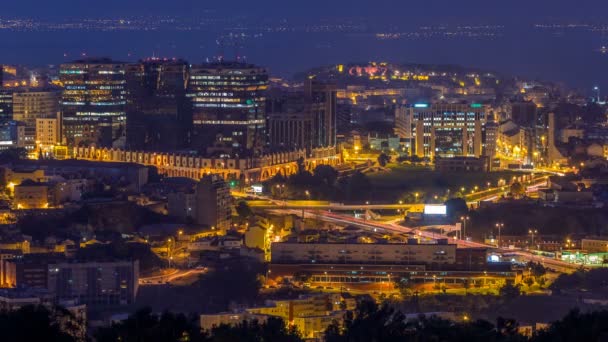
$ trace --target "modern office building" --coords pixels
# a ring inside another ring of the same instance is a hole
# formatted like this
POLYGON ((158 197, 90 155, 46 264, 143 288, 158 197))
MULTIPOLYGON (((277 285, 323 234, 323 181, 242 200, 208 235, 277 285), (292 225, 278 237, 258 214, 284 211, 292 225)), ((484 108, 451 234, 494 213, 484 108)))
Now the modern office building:
POLYGON ((7 121, 0 121, 0 150, 2 150, 19 147, 20 148, 25 147, 25 125, 20 122, 12 120, 7 121))
POLYGON ((4 89, 0 85, 0 120, 11 120, 13 111, 12 106, 13 108, 13 90, 8 89, 4 89))
POLYGON ((202 178, 196 187, 196 223, 202 225, 224 232, 230 229, 232 211, 231 207, 232 203, 232 199, 229 186, 220 175, 211 174, 202 178))
POLYGON ((126 70, 127 86, 129 95, 128 100, 128 112, 138 112, 148 115, 169 115, 177 118, 184 101, 189 67, 186 61, 179 59, 157 58, 152 57, 142 60, 137 63, 128 65, 126 70))
POLYGON ((465 156, 479 157, 483 155, 483 131, 488 115, 488 107, 478 104, 459 104, 437 103, 432 104, 418 103, 409 107, 411 117, 413 142, 412 154, 422 158, 427 157, 432 158, 436 156, 442 157, 465 156))
POLYGON ((304 84, 304 94, 308 111, 312 121, 312 148, 336 146, 337 120, 337 88, 336 84, 320 82, 313 79, 307 79, 304 84))
POLYGON ((137 294, 139 277, 139 261, 90 261, 82 262, 74 260, 66 260, 49 264, 47 289, 60 300, 76 299, 85 304, 128 304, 133 303, 137 294))
POLYGON ((412 143, 412 117, 409 108, 405 105, 398 105, 395 110, 395 125, 394 129, 395 133, 399 138, 401 144, 406 151, 411 151, 412 143))
POLYGON ((88 304, 126 304, 133 303, 138 290, 139 270, 139 261, 121 260, 112 260, 94 261, 69 259, 59 254, 29 254, 22 256, 4 260, 5 270, 4 278, 8 287, 46 289, 58 300, 77 300, 81 303, 88 304))
MULTIPOLYGON (((60 112, 59 104, 60 96, 60 92, 50 91, 25 91, 23 92, 15 92, 13 95, 13 120, 19 121, 25 123, 25 146, 29 151, 34 150, 37 146, 36 127, 37 119, 50 119, 57 120, 60 112)), ((60 124, 57 128, 60 135, 60 124)))
POLYGON ((191 66, 186 95, 192 106, 192 122, 195 128, 196 144, 203 148, 214 146, 222 146, 237 151, 250 151, 259 152, 265 143, 266 129, 265 93, 268 87, 268 74, 266 69, 248 64, 233 62, 219 62, 191 66))
POLYGON ((283 113, 269 114, 268 125, 268 134, 270 146, 274 149, 281 149, 290 150, 305 149, 309 152, 312 148, 314 134, 312 129, 313 123, 311 116, 304 112, 298 113, 283 113))
POLYGON ((68 144, 72 146, 93 143, 98 146, 111 147, 123 147, 125 143, 126 131, 126 109, 127 105, 126 64, 108 59, 86 59, 60 65, 60 81, 63 86, 61 101, 61 108, 65 135, 68 144))

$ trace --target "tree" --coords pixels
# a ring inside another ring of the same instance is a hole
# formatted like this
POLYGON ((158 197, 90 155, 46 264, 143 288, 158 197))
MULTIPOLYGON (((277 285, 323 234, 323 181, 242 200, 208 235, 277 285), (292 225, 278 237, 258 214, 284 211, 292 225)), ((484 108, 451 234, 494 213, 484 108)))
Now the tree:
POLYGON ((7 161, 16 161, 18 160, 27 158, 27 150, 24 148, 10 148, 0 152, 0 161, 6 162, 7 161))
POLYGON ((341 185, 346 189, 342 189, 347 200, 364 200, 369 199, 370 192, 372 191, 372 184, 369 178, 364 174, 359 171, 357 171, 350 176, 344 179, 341 185))
POLYGON ((256 262, 250 262, 235 261, 231 262, 225 262, 211 271, 202 275, 194 285, 199 289, 200 300, 206 302, 205 309, 209 312, 219 312, 227 310, 232 302, 243 304, 253 304, 258 297, 261 286, 261 277, 265 272, 264 265, 256 262))
POLYGON ((338 171, 331 166, 321 164, 316 167, 313 172, 314 177, 316 178, 327 187, 333 187, 339 175, 338 171))
POLYGON ((499 290, 499 292, 500 296, 506 299, 513 299, 521 295, 520 285, 516 285, 511 281, 507 281, 499 290))
POLYGON ((469 293, 468 292, 468 289, 470 289, 470 281, 467 277, 467 279, 464 279, 463 283, 463 287, 465 290, 465 294, 469 293))
POLYGON ((182 314, 174 314, 167 312, 157 315, 153 314, 150 308, 144 308, 136 312, 130 316, 124 321, 112 324, 111 326, 98 329, 95 335, 96 341, 100 342, 123 341, 143 341, 158 342, 165 341, 169 342, 188 341, 205 341, 204 335, 200 331, 195 323, 195 317, 187 317, 182 314))
POLYGON ((448 216, 453 218, 455 217, 459 217, 468 213, 469 209, 467 204, 465 200, 461 198, 451 198, 445 202, 447 214, 448 216))
POLYGON ((253 216, 253 212, 249 206, 246 201, 241 201, 237 203, 236 208, 235 208, 237 213, 241 219, 245 220, 252 216, 253 216))
POLYGON ((299 333, 294 326, 287 327, 282 319, 275 317, 269 317, 263 324, 256 321, 244 321, 241 323, 233 326, 227 325, 221 325, 212 329, 210 333, 210 342, 227 342, 240 341, 263 342, 267 341, 288 342, 299 342, 303 341, 299 333))
POLYGON ((526 277, 524 280, 524 282, 529 289, 534 283, 534 279, 531 277, 526 277))
POLYGON ((379 165, 383 167, 384 167, 390 162, 391 158, 391 157, 384 153, 382 153, 378 156, 377 160, 379 165))
POLYGON ((525 196, 525 190, 524 186, 520 183, 518 182, 516 182, 512 184, 510 188, 510 191, 513 197, 518 198, 523 196, 524 194, 525 196))
POLYGON ((52 311, 43 306, 25 306, 15 311, 6 311, 0 312, 0 329, 2 336, 1 340, 10 342, 27 341, 48 341, 63 342, 76 341, 74 336, 78 335, 74 328, 71 324, 66 324, 66 319, 70 319, 71 314, 64 310, 56 310, 52 311), (63 329, 64 326, 70 330, 63 329))
POLYGON ((529 340, 533 342, 574 341, 605 341, 608 336, 608 311, 605 310, 586 313, 582 313, 577 309, 573 310, 561 320, 554 322, 546 329, 540 331, 529 340))
POLYGON ((399 278, 395 277, 397 278, 394 278, 394 286, 400 293, 402 297, 412 296, 412 285, 411 280, 409 277, 405 277, 399 278))

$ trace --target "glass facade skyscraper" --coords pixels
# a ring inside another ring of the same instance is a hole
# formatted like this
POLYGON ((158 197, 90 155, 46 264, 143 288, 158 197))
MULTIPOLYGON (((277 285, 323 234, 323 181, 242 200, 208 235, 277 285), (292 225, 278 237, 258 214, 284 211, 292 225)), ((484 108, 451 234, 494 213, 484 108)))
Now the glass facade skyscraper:
POLYGON ((88 59, 60 65, 60 81, 63 86, 61 102, 65 135, 68 144, 73 145, 94 143, 98 146, 113 147, 123 147, 125 143, 126 129, 126 110, 127 100, 126 77, 126 64, 108 59, 88 59))
POLYGON ((265 111, 266 91, 268 87, 268 74, 266 69, 248 64, 233 62, 220 62, 191 66, 187 90, 187 95, 192 107, 192 120, 198 140, 198 145, 204 147, 221 147, 228 148, 239 153, 250 152, 259 152, 265 143, 266 115, 265 111))

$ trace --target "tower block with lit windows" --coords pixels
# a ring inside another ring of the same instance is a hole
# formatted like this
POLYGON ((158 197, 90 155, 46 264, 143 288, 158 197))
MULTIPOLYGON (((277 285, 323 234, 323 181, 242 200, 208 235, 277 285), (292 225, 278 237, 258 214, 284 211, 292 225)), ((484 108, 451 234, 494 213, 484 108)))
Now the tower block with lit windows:
POLYGON ((249 64, 237 62, 220 62, 191 66, 186 95, 190 101, 192 108, 192 122, 195 128, 195 145, 204 148, 222 148, 226 151, 237 151, 241 153, 259 153, 265 143, 266 123, 265 104, 266 100, 265 93, 268 88, 268 74, 266 69, 249 64))
POLYGON ((480 104, 449 104, 445 103, 429 104, 418 103, 409 107, 409 114, 411 118, 413 142, 412 153, 421 158, 448 157, 465 156, 482 157, 484 150, 483 130, 487 120, 488 109, 480 104))

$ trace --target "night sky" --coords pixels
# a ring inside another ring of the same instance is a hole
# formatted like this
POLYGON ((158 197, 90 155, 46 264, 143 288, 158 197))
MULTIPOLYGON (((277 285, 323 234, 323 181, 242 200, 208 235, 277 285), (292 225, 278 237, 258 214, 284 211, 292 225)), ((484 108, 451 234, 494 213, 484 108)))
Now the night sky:
POLYGON ((150 15, 167 14, 191 16, 207 10, 212 10, 228 14, 234 13, 295 19, 302 18, 330 18, 336 16, 363 16, 380 20, 388 18, 400 21, 424 22, 437 20, 446 21, 480 20, 488 22, 513 24, 517 22, 554 19, 580 21, 585 20, 600 21, 607 18, 608 1, 602 0, 439 0, 349 0, 310 0, 306 1, 288 0, 264 0, 258 1, 244 0, 222 1, 192 0, 21 0, 17 1, 7 0, 2 3, 2 15, 18 16, 65 17, 119 15, 150 15))
POLYGON ((249 27, 248 34, 264 33, 262 38, 248 39, 240 50, 251 62, 269 67, 273 73, 286 76, 320 65, 377 60, 399 62, 454 64, 479 67, 526 77, 563 82, 588 92, 595 84, 608 88, 608 55, 596 52, 603 46, 608 46, 608 0, 307 0, 243 0, 221 1, 195 0, 1 0, 0 19, 15 17, 51 22, 76 21, 83 18, 104 19, 169 16, 186 21, 212 23, 200 31, 179 31, 171 30, 126 32, 128 31, 102 32, 91 30, 60 30, 47 32, 0 30, 0 40, 4 48, 0 53, 0 63, 41 64, 59 63, 73 59, 84 52, 92 56, 107 56, 126 61, 153 55, 181 57, 193 62, 199 62, 217 55, 219 50, 216 41, 236 26, 249 27), (452 32, 461 26, 497 25, 504 26, 496 37, 480 38, 439 36, 430 38, 381 41, 373 38, 374 33, 419 31, 422 26, 440 27, 446 24, 452 32), (284 34, 263 31, 263 27, 280 27, 284 21, 293 27, 320 24, 363 24, 366 34, 332 32, 284 34), (535 28, 533 24, 594 24, 590 27, 551 30, 535 28))

